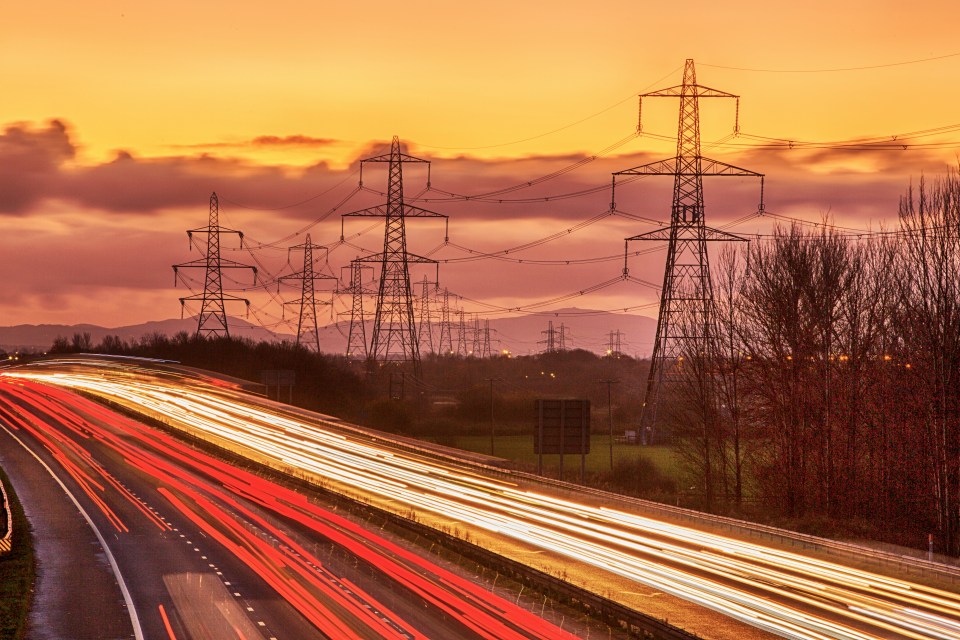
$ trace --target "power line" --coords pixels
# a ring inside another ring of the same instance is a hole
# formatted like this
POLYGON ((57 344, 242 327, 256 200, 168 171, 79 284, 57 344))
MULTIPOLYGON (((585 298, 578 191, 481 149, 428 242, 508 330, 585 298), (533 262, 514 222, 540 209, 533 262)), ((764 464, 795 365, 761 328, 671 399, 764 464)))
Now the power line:
POLYGON ((764 73, 806 73, 804 74, 847 72, 878 69, 918 64, 941 60, 960 56, 959 52, 939 56, 889 63, 850 67, 807 69, 786 69, 752 68, 704 63, 700 63, 701 66, 729 70, 764 73))
POLYGON ((621 100, 601 110, 563 126, 543 133, 517 140, 489 145, 466 147, 450 147, 430 145, 417 143, 416 146, 429 149, 450 150, 461 150, 465 151, 489 149, 513 145, 531 141, 557 133, 576 126, 601 115, 635 98, 637 94, 642 92, 649 88, 658 84, 675 73, 680 67, 671 70, 663 76, 636 92, 634 92, 621 100))

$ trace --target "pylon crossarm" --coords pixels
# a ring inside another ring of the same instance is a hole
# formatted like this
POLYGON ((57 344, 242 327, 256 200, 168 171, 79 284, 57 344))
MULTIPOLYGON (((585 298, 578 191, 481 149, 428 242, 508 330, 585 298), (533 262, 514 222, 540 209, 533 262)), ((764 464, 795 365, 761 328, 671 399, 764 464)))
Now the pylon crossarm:
MULTIPOLYGON (((702 226, 696 223, 685 225, 673 225, 679 228, 677 232, 678 239, 683 241, 700 240, 709 242, 714 241, 728 241, 749 242, 748 238, 709 227, 702 226)), ((672 229, 670 227, 655 230, 627 238, 625 242, 636 241, 670 241, 672 229)))
MULTIPOLYGON (((297 273, 285 276, 281 276, 277 278, 278 282, 283 282, 291 280, 295 280, 300 281, 304 279, 304 275, 302 271, 297 273)), ((339 281, 336 277, 331 275, 314 273, 312 277, 313 280, 332 280, 339 281)))
POLYGON ((305 303, 303 298, 289 301, 283 303, 284 306, 289 305, 297 305, 308 304, 306 305, 312 304, 316 306, 328 306, 333 304, 333 301, 319 300, 307 300, 305 303))
POLYGON ((676 171, 676 158, 661 160, 656 161, 613 173, 612 176, 625 175, 674 175, 676 171))
POLYGON ((411 205, 405 203, 404 208, 404 213, 405 217, 438 217, 448 219, 447 215, 435 212, 411 205))
POLYGON ((366 208, 343 214, 342 214, 341 218, 350 217, 387 217, 387 203, 366 208))
MULTIPOLYGON (((663 175, 692 176, 700 175, 705 176, 741 176, 764 177, 764 174, 746 169, 717 160, 701 157, 701 171, 677 170, 677 157, 649 163, 613 173, 612 176, 625 175, 663 175)), ((685 167, 691 163, 684 163, 685 167)))
POLYGON ((738 95, 697 84, 691 84, 687 85, 678 85, 639 95, 640 98, 649 97, 668 97, 695 96, 699 98, 737 98, 741 97, 738 95))
MULTIPOLYGON (((704 157, 701 157, 701 169, 700 174, 706 176, 749 176, 762 178, 766 175, 720 161, 704 157)), ((683 175, 697 175, 685 173, 683 175)))
MULTIPOLYGON (((406 263, 425 264, 438 264, 437 260, 431 259, 407 252, 405 256, 406 263)), ((359 262, 364 262, 379 263, 384 261, 384 253, 378 253, 356 258, 355 260, 359 262)), ((395 258, 391 256, 386 259, 389 261, 395 261, 395 258)))
MULTIPOLYGON (((388 217, 388 204, 381 204, 343 214, 342 217, 388 217)), ((448 219, 447 215, 435 212, 408 204, 404 204, 403 217, 434 217, 448 219)))
MULTIPOLYGON (((247 306, 251 305, 248 299, 239 297, 224 293, 222 296, 223 302, 244 302, 247 306)), ((202 294, 179 298, 182 306, 186 302, 203 301, 204 297, 202 294)))
MULTIPOLYGON (((361 166, 366 163, 372 162, 387 163, 391 162, 391 153, 387 153, 361 160, 361 166)), ((398 154, 401 162, 421 163, 430 164, 430 160, 415 157, 402 152, 398 154)))
POLYGON ((193 234, 206 233, 215 232, 213 233, 226 234, 228 233, 237 234, 242 237, 243 236, 243 232, 218 226, 212 229, 205 227, 189 230, 187 232, 189 238, 193 234))
POLYGON ((187 262, 178 264, 173 266, 174 271, 175 275, 179 269, 186 268, 199 267, 206 268, 208 262, 206 258, 200 258, 187 262))
POLYGON ((220 259, 220 269, 230 268, 234 268, 251 269, 256 277, 257 271, 257 267, 243 264, 232 260, 224 259, 220 259))

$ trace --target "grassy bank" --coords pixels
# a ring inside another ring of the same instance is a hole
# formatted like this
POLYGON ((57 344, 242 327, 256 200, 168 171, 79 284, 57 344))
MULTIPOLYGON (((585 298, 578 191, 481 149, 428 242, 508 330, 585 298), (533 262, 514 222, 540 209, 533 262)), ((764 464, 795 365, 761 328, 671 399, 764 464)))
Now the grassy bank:
POLYGON ((13 544, 11 552, 0 556, 0 638, 15 640, 23 639, 26 629, 27 617, 35 575, 35 564, 32 543, 29 533, 28 525, 21 507, 5 474, 0 468, 0 476, 11 502, 13 514, 13 544))

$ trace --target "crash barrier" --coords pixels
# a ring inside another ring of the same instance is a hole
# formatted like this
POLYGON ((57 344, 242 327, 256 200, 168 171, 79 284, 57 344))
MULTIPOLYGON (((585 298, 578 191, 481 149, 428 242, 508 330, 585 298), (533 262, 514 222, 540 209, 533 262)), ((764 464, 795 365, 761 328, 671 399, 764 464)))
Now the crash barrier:
POLYGON ((0 483, 0 497, 2 497, 2 513, 5 514, 6 524, 3 537, 0 540, 0 554, 7 553, 11 550, 12 544, 13 521, 12 516, 12 508, 6 490, 1 480, 0 483))

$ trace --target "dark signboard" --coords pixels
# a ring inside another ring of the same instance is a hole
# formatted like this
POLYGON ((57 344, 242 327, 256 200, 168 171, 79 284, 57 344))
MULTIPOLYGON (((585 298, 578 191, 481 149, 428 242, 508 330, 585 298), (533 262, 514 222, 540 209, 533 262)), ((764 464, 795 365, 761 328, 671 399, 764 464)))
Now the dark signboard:
POLYGON ((534 452, 541 455, 550 454, 588 454, 590 450, 590 400, 558 400, 538 399, 536 403, 536 427, 534 433, 534 452))
POLYGON ((295 384, 295 370, 261 370, 261 383, 267 386, 291 386, 295 384))

